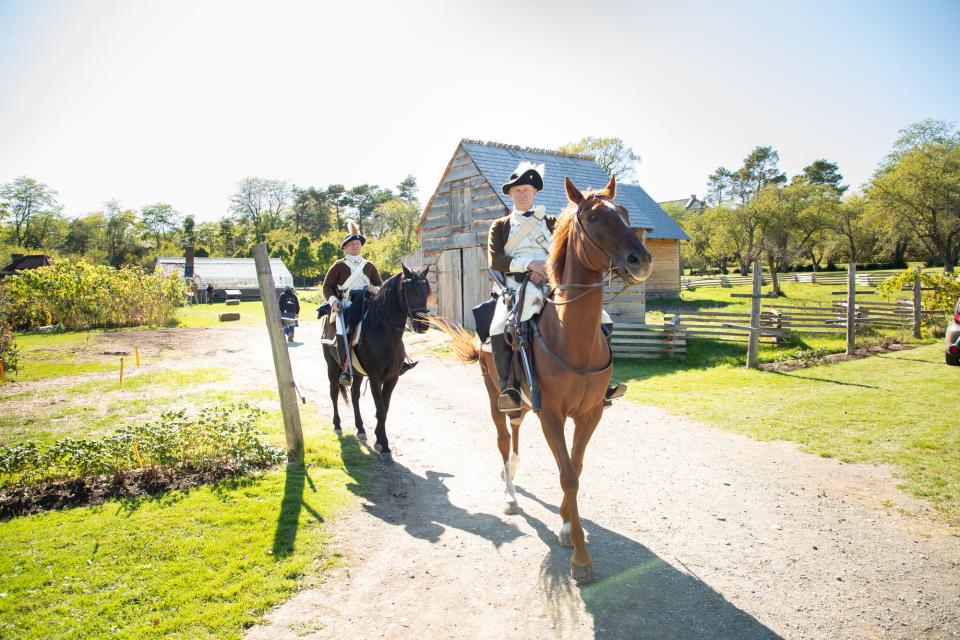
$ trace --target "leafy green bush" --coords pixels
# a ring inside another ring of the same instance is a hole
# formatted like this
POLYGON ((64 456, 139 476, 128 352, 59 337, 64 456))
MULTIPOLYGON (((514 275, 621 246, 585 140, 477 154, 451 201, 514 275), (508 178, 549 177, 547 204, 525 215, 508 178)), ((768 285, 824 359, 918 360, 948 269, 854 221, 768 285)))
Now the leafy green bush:
POLYGON ((124 472, 145 468, 173 469, 183 467, 207 470, 226 464, 242 469, 260 469, 279 463, 283 457, 283 451, 264 443, 254 424, 264 412, 245 403, 203 409, 196 417, 190 417, 182 410, 162 413, 158 421, 120 429, 112 435, 96 439, 62 438, 46 448, 41 448, 31 442, 15 446, 0 446, 0 486, 28 485, 44 481, 105 475, 121 476, 124 472))
MULTIPOLYGON (((953 274, 921 272, 920 276, 922 291, 922 306, 925 311, 937 311, 952 312, 960 295, 960 282, 953 274)), ((905 286, 912 288, 914 281, 914 271, 909 269, 886 279, 877 287, 878 292, 889 295, 900 294, 905 286)), ((932 320, 925 315, 922 322, 926 325, 932 320)))
POLYGON ((81 329, 110 326, 130 326, 146 324, 165 324, 172 321, 176 307, 181 305, 185 295, 185 287, 177 275, 147 274, 139 267, 124 267, 120 269, 78 261, 62 260, 50 266, 18 273, 3 280, 0 288, 7 297, 9 322, 16 328, 29 328, 57 323, 66 329, 81 329))
POLYGON ((15 336, 9 318, 9 306, 4 289, 0 287, 0 361, 8 374, 17 370, 19 357, 19 351, 15 343, 15 336))

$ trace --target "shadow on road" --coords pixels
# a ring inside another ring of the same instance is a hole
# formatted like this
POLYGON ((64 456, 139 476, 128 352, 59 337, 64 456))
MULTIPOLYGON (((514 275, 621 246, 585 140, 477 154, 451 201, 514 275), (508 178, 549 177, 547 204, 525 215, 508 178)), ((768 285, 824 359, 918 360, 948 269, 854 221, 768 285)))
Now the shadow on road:
MULTIPOLYGON (((595 638, 603 640, 693 638, 706 640, 735 638, 739 640, 776 639, 780 636, 734 605, 693 574, 680 572, 641 544, 587 520, 581 521, 587 533, 598 581, 579 587, 570 575, 570 557, 573 550, 559 546, 556 530, 522 511, 522 516, 535 531, 549 550, 540 567, 540 582, 546 594, 555 628, 567 628, 576 615, 580 600, 593 617, 595 638)), ((556 529, 560 521, 557 507, 518 487, 519 493, 557 515, 556 529)))

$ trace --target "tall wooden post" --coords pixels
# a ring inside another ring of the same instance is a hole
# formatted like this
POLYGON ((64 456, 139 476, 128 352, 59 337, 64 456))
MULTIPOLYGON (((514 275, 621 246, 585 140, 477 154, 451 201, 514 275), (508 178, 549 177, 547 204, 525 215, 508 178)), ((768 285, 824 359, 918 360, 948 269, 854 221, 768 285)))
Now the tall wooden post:
POLYGON ((852 262, 848 264, 847 312, 846 333, 846 355, 853 355, 855 350, 856 330, 856 263, 852 262))
POLYGON ((921 286, 920 267, 914 267, 913 298, 913 338, 921 338, 921 327, 922 307, 921 286))
POLYGON ((289 463, 303 463, 304 449, 303 436, 295 387, 288 349, 283 335, 279 309, 274 283, 265 244, 259 243, 254 246, 254 252, 259 288, 276 372, 281 409, 284 423, 287 457, 289 463))
POLYGON ((759 337, 762 276, 760 263, 760 259, 755 259, 753 263, 753 275, 750 324, 751 329, 748 341, 747 364, 747 368, 759 369, 759 356, 758 352, 759 342, 759 337))

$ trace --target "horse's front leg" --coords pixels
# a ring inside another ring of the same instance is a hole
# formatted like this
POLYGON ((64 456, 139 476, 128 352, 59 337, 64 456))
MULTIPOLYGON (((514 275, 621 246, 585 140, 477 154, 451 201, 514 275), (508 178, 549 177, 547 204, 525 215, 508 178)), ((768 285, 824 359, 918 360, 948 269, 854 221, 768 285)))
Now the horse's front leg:
POLYGON ((334 430, 338 435, 342 433, 341 422, 338 409, 338 395, 340 392, 340 387, 338 379, 339 375, 339 366, 326 355, 329 385, 330 396, 333 408, 333 420, 334 430))
MULTIPOLYGON (((374 398, 377 409, 377 424, 375 432, 376 436, 376 443, 382 453, 390 453, 390 450, 385 426, 392 394, 397 383, 397 377, 383 381, 382 385, 377 385, 378 389, 374 394, 374 398)), ((371 383, 371 389, 375 386, 371 383)))
MULTIPOLYGON (((499 387, 491 378, 492 363, 481 360, 482 377, 488 393, 490 415, 497 432, 497 444, 503 463, 500 473, 501 480, 504 482, 503 511, 505 515, 513 515, 520 512, 513 482, 516 469, 516 454, 511 452, 511 435, 507 425, 507 416, 498 409, 497 402, 499 387)), ((520 423, 514 429, 515 434, 520 423)))
POLYGON ((360 408, 360 398, 363 379, 360 375, 354 375, 351 387, 351 397, 357 434, 358 439, 366 439, 366 433, 363 424, 362 416, 360 408))
POLYGON ((544 435, 557 463, 563 495, 561 507, 562 528, 559 538, 561 544, 573 546, 574 550, 571 560, 573 577, 579 582, 591 582, 594 576, 591 558, 586 548, 585 537, 580 521, 577 500, 579 488, 579 475, 568 452, 564 436, 564 427, 565 417, 542 408, 539 414, 544 435))

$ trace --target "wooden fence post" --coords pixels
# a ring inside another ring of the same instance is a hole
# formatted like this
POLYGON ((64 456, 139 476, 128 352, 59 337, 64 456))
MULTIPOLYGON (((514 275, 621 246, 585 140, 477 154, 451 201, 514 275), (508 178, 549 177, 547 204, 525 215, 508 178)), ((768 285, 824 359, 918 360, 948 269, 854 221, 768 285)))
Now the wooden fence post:
POLYGON ((855 350, 856 330, 856 324, 857 320, 856 311, 856 263, 851 261, 848 266, 847 314, 846 329, 846 355, 853 355, 855 350))
POLYGON ((758 350, 759 342, 760 314, 762 277, 760 263, 759 259, 755 259, 753 263, 753 281, 751 303, 750 325, 751 329, 748 341, 747 360, 747 368, 759 369, 759 357, 758 350))
POLYGON ((921 338, 922 299, 921 294, 921 286, 920 267, 914 267, 913 298, 913 312, 912 325, 914 338, 921 338))
POLYGON ((284 422, 287 457, 289 463, 303 463, 304 451, 303 436, 294 380, 286 341, 283 335, 278 302, 266 247, 264 243, 259 243, 254 246, 254 252, 259 288, 276 372, 281 409, 284 422))

